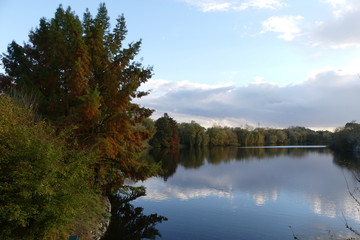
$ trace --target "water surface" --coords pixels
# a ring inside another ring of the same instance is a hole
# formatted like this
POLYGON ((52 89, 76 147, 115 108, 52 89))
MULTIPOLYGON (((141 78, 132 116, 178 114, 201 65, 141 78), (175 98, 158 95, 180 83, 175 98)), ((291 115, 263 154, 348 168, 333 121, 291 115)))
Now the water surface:
POLYGON ((346 223, 359 230, 360 217, 358 206, 348 192, 355 189, 359 184, 356 178, 358 171, 358 165, 356 160, 342 156, 336 156, 328 149, 321 147, 314 147, 308 148, 291 146, 293 147, 269 148, 218 148, 207 150, 182 150, 178 152, 158 152, 148 156, 151 161, 159 162, 164 169, 163 177, 154 177, 136 185, 144 185, 147 189, 147 195, 132 202, 134 206, 141 206, 146 214, 156 213, 169 219, 156 226, 164 239, 175 240, 196 239, 200 240, 223 239, 294 239, 294 235, 300 239, 346 239, 354 236, 346 227, 346 223))

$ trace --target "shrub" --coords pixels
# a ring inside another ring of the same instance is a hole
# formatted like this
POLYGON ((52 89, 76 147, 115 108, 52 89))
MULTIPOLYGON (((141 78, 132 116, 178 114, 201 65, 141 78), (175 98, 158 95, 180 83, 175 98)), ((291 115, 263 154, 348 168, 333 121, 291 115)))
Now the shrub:
POLYGON ((82 215, 95 216, 100 208, 100 198, 91 186, 92 172, 88 168, 95 159, 95 155, 69 146, 63 137, 56 136, 54 131, 45 121, 35 121, 32 110, 21 106, 8 96, 0 94, 0 239, 57 239, 71 233, 74 220, 82 215))

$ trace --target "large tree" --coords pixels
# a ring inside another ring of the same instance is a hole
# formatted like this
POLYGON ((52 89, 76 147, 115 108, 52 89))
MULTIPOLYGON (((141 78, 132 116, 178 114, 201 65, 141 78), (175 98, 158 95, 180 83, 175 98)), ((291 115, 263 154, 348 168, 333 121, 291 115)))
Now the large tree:
POLYGON ((147 131, 140 131, 137 125, 152 114, 152 110, 134 104, 131 100, 147 95, 147 92, 139 91, 138 87, 152 76, 152 68, 144 66, 135 59, 140 49, 141 41, 132 42, 124 47, 124 42, 127 31, 124 17, 120 16, 117 20, 115 27, 111 29, 105 4, 100 4, 97 14, 94 18, 87 9, 82 20, 69 8, 65 10, 60 6, 51 20, 41 19, 38 27, 29 33, 29 41, 22 46, 13 41, 9 46, 7 54, 4 54, 2 59, 7 75, 15 84, 17 88, 37 96, 39 100, 39 112, 53 123, 58 129, 73 128, 78 142, 85 147, 95 149, 98 153, 99 161, 95 168, 98 174, 98 179, 101 185, 110 187, 114 183, 119 183, 123 177, 142 178, 149 173, 149 168, 138 163, 134 160, 143 140, 149 137, 147 131))

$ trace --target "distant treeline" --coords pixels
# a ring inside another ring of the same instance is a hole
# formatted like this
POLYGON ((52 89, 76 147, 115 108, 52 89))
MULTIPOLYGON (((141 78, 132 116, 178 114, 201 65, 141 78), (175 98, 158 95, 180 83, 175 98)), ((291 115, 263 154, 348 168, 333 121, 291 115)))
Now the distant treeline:
POLYGON ((353 121, 352 122, 346 123, 344 127, 338 128, 333 135, 332 140, 330 144, 330 148, 331 148, 337 152, 360 152, 360 124, 357 123, 353 121))
POLYGON ((177 147, 181 145, 189 147, 214 146, 254 146, 277 145, 327 145, 331 142, 332 134, 330 131, 316 131, 303 127, 291 127, 284 129, 262 128, 258 127, 253 129, 236 127, 237 128, 214 126, 206 129, 197 123, 193 121, 189 123, 178 123, 172 118, 167 113, 162 116, 151 124, 148 120, 146 123, 147 126, 153 125, 153 127, 149 127, 154 130, 154 135, 149 143, 152 147, 161 148, 166 148, 177 147))

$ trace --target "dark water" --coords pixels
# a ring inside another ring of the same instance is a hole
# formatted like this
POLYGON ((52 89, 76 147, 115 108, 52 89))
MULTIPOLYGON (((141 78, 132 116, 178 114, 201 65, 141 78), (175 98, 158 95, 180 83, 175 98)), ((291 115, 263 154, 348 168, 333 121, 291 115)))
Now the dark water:
POLYGON ((148 156, 148 160, 161 164, 164 170, 162 176, 151 178, 144 182, 135 184, 146 186, 147 195, 139 198, 132 202, 134 208, 139 207, 144 215, 159 214, 169 220, 151 225, 161 234, 162 238, 168 240, 187 239, 206 240, 219 239, 230 240, 251 239, 304 239, 348 239, 355 236, 346 227, 346 222, 355 229, 360 230, 360 219, 359 206, 350 194, 360 185, 357 180, 359 165, 355 158, 335 155, 329 149, 318 147, 307 148, 301 147, 291 147, 275 148, 219 148, 208 150, 182 150, 178 152, 156 152, 148 156))

